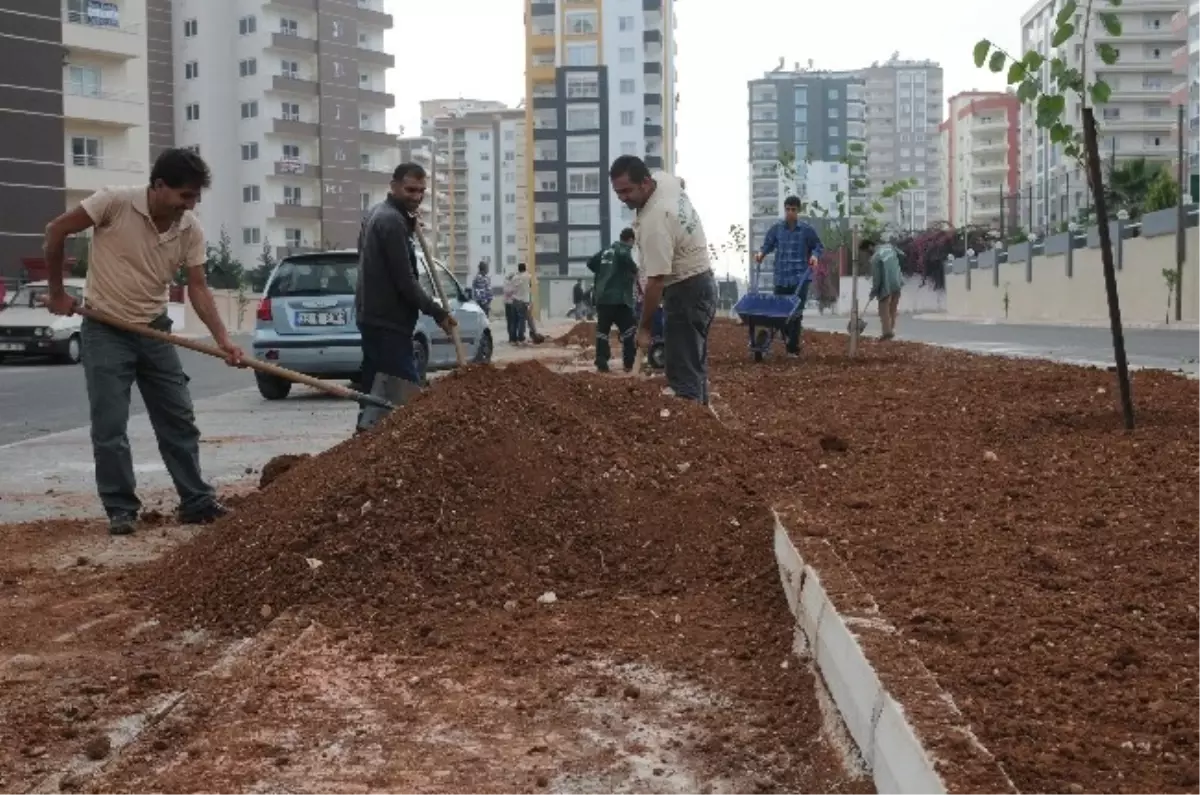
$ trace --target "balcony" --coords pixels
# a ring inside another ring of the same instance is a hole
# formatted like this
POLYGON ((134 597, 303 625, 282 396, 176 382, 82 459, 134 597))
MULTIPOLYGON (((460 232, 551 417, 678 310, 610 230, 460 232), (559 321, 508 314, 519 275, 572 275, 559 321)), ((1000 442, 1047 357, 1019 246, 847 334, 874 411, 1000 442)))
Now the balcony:
POLYGON ((1004 174, 1009 170, 1008 165, 1004 160, 999 160, 995 161, 978 161, 970 166, 970 173, 981 176, 986 175, 1004 174))
POLYGON ((274 117, 272 121, 272 133, 294 137, 309 137, 314 138, 319 137, 319 124, 280 117, 274 117))
POLYGON ((1140 86, 1127 87, 1113 84, 1110 102, 1127 101, 1168 101, 1171 91, 1171 87, 1148 87, 1144 85, 1140 86))
POLYGON ((1103 131, 1139 131, 1143 130, 1150 131, 1170 131, 1176 128, 1176 118, 1174 113, 1164 113, 1157 117, 1149 117, 1145 116, 1137 117, 1097 118, 1097 128, 1103 131))
POLYGON ((648 61, 644 63, 644 74, 655 74, 662 75, 662 63, 648 61))
POLYGON ((365 185, 376 185, 389 186, 392 178, 393 169, 388 169, 384 170, 377 167, 361 168, 358 173, 358 181, 365 185))
POLYGON ((393 54, 360 46, 356 52, 359 63, 380 66, 390 69, 395 67, 395 57, 393 54))
POLYGON ((319 221, 321 217, 321 206, 313 204, 305 204, 286 202, 276 202, 274 210, 274 214, 277 219, 288 220, 300 220, 319 221))
POLYGON ((360 88, 358 92, 358 101, 361 103, 382 106, 390 109, 395 107, 395 96, 386 92, 360 88))
POLYGON ((145 38, 140 24, 113 25, 104 23, 98 18, 83 13, 64 10, 63 17, 62 43, 68 50, 79 53, 88 53, 110 58, 129 59, 144 57, 145 38))
POLYGON ((316 81, 303 79, 289 75, 272 75, 272 90, 279 92, 308 97, 316 97, 319 93, 319 86, 316 81))
POLYGON ((358 0, 355 15, 359 23, 369 26, 390 29, 394 26, 393 17, 389 14, 383 11, 381 6, 369 0, 358 0))
POLYGON ((274 167, 274 174, 277 176, 299 177, 317 179, 321 179, 321 167, 298 160, 280 160, 275 162, 274 167))
POLYGON ((971 126, 971 131, 973 135, 992 135, 1006 131, 1009 125, 1007 119, 999 118, 985 121, 977 119, 973 120, 971 126))
POLYGON ((289 33, 273 32, 270 47, 285 51, 302 53, 308 55, 313 55, 317 53, 317 40, 289 33))
POLYGON ((384 147, 394 147, 397 143, 397 136, 383 131, 359 128, 359 139, 360 143, 384 147))
POLYGON ((65 188, 70 191, 81 191, 94 192, 111 185, 137 184, 145 179, 148 172, 145 163, 127 159, 67 155, 65 171, 65 188))
POLYGON ((977 143, 972 147, 972 151, 981 153, 990 152, 998 152, 1007 151, 1008 147, 1008 143, 1006 139, 996 137, 983 140, 977 143))
POLYGON ((143 97, 135 92, 109 92, 74 83, 66 83, 64 87, 63 118, 124 129, 145 124, 145 112, 143 97))

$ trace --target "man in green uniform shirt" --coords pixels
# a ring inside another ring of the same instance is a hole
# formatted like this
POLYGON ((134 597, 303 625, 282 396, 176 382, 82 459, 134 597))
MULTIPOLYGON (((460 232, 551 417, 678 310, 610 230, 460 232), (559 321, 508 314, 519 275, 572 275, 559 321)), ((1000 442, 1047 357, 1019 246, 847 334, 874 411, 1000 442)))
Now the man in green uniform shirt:
POLYGON ((636 324, 634 316, 634 287, 637 277, 637 266, 632 255, 634 231, 627 227, 621 232, 619 240, 590 258, 587 266, 595 275, 594 291, 596 306, 596 366, 599 372, 608 372, 610 354, 609 334, 614 324, 621 338, 623 365, 626 372, 632 371, 636 353, 636 324))

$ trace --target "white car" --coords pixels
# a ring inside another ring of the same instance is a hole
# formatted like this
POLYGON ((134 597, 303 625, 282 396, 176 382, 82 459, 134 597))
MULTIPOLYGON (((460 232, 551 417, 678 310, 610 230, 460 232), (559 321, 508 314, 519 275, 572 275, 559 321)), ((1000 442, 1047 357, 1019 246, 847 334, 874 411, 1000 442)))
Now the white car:
MULTIPOLYGON (((81 347, 80 332, 83 317, 78 315, 58 316, 51 313, 42 303, 49 290, 48 281, 38 281, 23 285, 0 311, 0 361, 11 356, 50 356, 63 363, 75 364, 81 361, 81 347)), ((66 291, 82 304, 85 279, 70 278, 63 281, 66 291)))

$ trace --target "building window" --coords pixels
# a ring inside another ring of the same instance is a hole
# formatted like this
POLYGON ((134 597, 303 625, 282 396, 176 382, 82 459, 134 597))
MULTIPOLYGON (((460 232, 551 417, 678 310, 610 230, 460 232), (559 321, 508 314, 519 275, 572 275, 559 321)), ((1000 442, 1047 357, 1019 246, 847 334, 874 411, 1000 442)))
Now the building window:
POLYGON ((621 16, 618 18, 619 28, 619 32, 630 32, 635 30, 635 24, 634 17, 630 16, 621 16))
POLYGON ((300 149, 299 145, 293 144, 283 144, 281 148, 282 156, 283 160, 298 162, 300 159, 300 149))
POLYGON ((568 223, 572 225, 600 225, 600 206, 598 200, 571 200, 568 204, 568 223))
POLYGON ((261 245, 261 230, 256 227, 249 227, 247 228, 243 228, 243 245, 261 245))
POLYGON ((601 246, 601 236, 599 231, 586 230, 588 231, 569 231, 568 236, 568 257, 589 257, 597 252, 601 246))
POLYGON ((285 228, 284 233, 285 244, 291 248, 300 248, 303 244, 302 230, 295 228, 285 228))
POLYGON ((247 16, 239 19, 238 27, 240 35, 248 35, 256 32, 256 18, 253 16, 247 16))
MULTIPOLYGON (((191 80, 198 78, 198 61, 190 61, 185 64, 185 79, 191 80)), ((76 67, 72 67, 72 74, 73 72, 76 67)))
POLYGON ((185 117, 187 121, 197 121, 200 117, 200 107, 198 103, 190 103, 185 106, 185 117))
POLYGON ((623 47, 619 49, 619 63, 633 63, 636 58, 636 52, 634 48, 630 47, 623 47))
POLYGON ((636 141, 622 141, 620 144, 620 150, 621 154, 625 154, 634 155, 638 154, 638 145, 636 141))
POLYGON ((794 104, 798 107, 804 107, 808 105, 807 86, 799 86, 794 89, 794 104))
POLYGON ((504 199, 505 204, 515 204, 516 200, 516 195, 511 193, 505 194, 504 199))
POLYGON ((300 121, 300 107, 298 103, 283 102, 281 105, 281 109, 282 119, 290 121, 300 121))
POLYGON ((295 19, 281 18, 280 21, 280 34, 295 36, 298 35, 298 24, 295 19))
POLYGON ((83 136, 75 136, 71 138, 72 161, 75 166, 92 167, 100 167, 102 160, 102 141, 98 138, 83 136))
POLYGON ((594 66, 598 65, 598 48, 596 43, 592 42, 567 42, 566 46, 567 62, 567 66, 594 66))
POLYGON ((283 60, 282 59, 280 71, 281 76, 297 79, 299 70, 297 61, 283 60))
POLYGON ((835 100, 835 101, 839 99, 839 90, 835 88, 830 88, 827 93, 828 100, 835 100))
POLYGON ((488 172, 484 172, 480 175, 481 181, 486 182, 491 182, 491 174, 488 172))
POLYGON ((248 185, 243 187, 243 203, 258 203, 260 200, 260 186, 256 185, 248 185))
POLYGON ((619 82, 619 90, 621 94, 628 95, 634 94, 636 91, 636 81, 633 79, 621 79, 619 82))
POLYGON ((600 148, 600 138, 596 136, 572 136, 566 139, 565 156, 566 162, 579 162, 592 163, 601 161, 600 148))
POLYGON ((258 104, 256 100, 252 101, 241 103, 241 119, 247 119, 258 117, 258 104))
POLYGON ((830 125, 828 128, 827 133, 829 137, 838 137, 839 133, 839 129, 837 125, 830 125))
POLYGON ((68 84, 67 91, 74 95, 90 97, 98 97, 102 96, 101 85, 102 74, 99 69, 90 67, 70 66, 68 72, 68 84))
POLYGON ((480 223, 492 223, 492 218, 491 214, 480 214, 480 223))
POLYGON ((244 161, 250 161, 257 160, 259 155, 258 142, 254 142, 241 145, 241 159, 244 161))
POLYGON ((370 209, 372 205, 371 198, 371 193, 364 192, 360 194, 360 206, 361 210, 366 211, 370 209))
POLYGON ((196 19, 184 20, 183 27, 183 34, 185 38, 195 37, 198 33, 198 23, 196 19))
POLYGON ((480 201, 486 203, 492 201, 492 195, 489 193, 481 193, 480 197, 480 201))
POLYGON ((576 35, 588 35, 597 33, 598 21, 597 11, 589 10, 567 11, 564 18, 566 33, 576 35))
POLYGON ((635 112, 631 110, 623 110, 620 114, 620 120, 621 126, 632 126, 635 124, 636 116, 635 112))
POLYGON ((566 92, 567 98, 575 99, 586 98, 599 98, 599 81, 598 74, 594 72, 571 72, 566 74, 566 92))
POLYGON ((293 186, 284 186, 283 192, 284 198, 284 204, 294 206, 298 206, 302 204, 302 193, 301 188, 293 186))
POLYGON ((360 153, 360 167, 366 170, 371 170, 372 159, 370 154, 366 153, 360 153))
POLYGON ((837 107, 832 107, 828 109, 827 118, 832 119, 836 119, 840 118, 840 111, 837 107))
POLYGON ((580 130, 595 130, 600 128, 600 110, 598 105, 590 104, 568 106, 566 110, 566 127, 567 131, 580 130))
POLYGON ((567 176, 568 193, 581 194, 600 194, 600 174, 598 170, 592 169, 568 169, 567 176))
POLYGON ((249 59, 244 59, 239 62, 239 77, 246 77, 254 75, 257 73, 257 63, 255 58, 247 58, 249 59))

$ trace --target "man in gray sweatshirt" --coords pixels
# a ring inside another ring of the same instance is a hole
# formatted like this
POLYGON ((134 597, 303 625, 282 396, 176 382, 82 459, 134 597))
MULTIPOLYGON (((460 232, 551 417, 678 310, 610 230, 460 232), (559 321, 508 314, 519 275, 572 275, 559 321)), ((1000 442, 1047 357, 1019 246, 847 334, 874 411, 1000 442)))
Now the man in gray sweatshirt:
MULTIPOLYGON (((419 164, 405 163, 395 168, 388 197, 368 212, 359 235, 359 270, 356 292, 356 318, 360 330, 363 357, 362 378, 363 388, 397 406, 405 404, 419 389, 420 374, 417 370, 413 337, 421 313, 429 315, 448 335, 457 323, 452 315, 430 297, 420 285, 413 236, 418 209, 426 192, 426 173, 419 164)), ((364 431, 376 424, 387 412, 375 407, 365 407, 359 414, 357 430, 364 431)))

